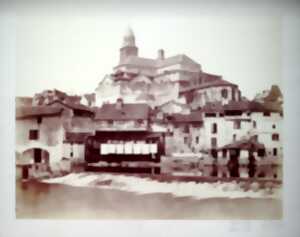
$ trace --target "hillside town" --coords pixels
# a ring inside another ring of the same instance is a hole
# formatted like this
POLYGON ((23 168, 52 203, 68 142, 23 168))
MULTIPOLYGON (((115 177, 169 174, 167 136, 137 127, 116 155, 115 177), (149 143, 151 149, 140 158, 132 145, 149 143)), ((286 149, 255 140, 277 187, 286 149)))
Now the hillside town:
POLYGON ((56 89, 47 90, 37 93, 32 97, 16 97, 16 159, 17 175, 23 179, 56 176, 75 171, 79 166, 89 171, 103 171, 159 174, 164 173, 188 174, 212 176, 221 178, 232 177, 282 179, 280 168, 283 156, 282 128, 283 118, 283 95, 277 85, 272 85, 264 91, 260 92, 253 98, 244 97, 238 85, 222 77, 205 71, 198 62, 186 55, 180 54, 168 57, 164 49, 159 49, 155 59, 140 57, 133 32, 129 27, 123 38, 118 65, 95 86, 95 91, 81 95, 71 95, 56 89))

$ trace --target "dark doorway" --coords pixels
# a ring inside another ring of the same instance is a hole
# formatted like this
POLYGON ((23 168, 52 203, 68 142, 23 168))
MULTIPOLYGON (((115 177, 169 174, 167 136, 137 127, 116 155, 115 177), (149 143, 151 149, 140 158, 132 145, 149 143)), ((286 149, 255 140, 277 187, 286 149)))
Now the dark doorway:
POLYGON ((238 160, 240 151, 238 150, 240 149, 233 149, 231 150, 230 151, 230 159, 228 163, 228 167, 230 175, 230 177, 237 177, 241 176, 239 174, 239 162, 238 160))
POLYGON ((34 148, 34 163, 41 163, 42 157, 42 150, 39 148, 34 148))
POLYGON ((22 169, 22 179, 28 179, 29 175, 29 173, 28 166, 23 166, 22 169))

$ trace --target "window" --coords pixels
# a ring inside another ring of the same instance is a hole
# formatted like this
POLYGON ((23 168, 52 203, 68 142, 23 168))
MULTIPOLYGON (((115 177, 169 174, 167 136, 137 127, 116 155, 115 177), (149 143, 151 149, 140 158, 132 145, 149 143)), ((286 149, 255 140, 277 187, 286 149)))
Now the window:
POLYGON ((216 113, 205 113, 205 117, 216 117, 216 113))
POLYGON ((273 129, 276 129, 276 125, 274 123, 272 126, 273 129))
POLYGON ((37 123, 40 124, 42 123, 42 117, 38 117, 37 119, 37 123))
POLYGON ((222 89, 221 92, 222 97, 226 99, 228 98, 228 93, 227 89, 222 89))
POLYGON ((253 128, 257 128, 257 122, 255 121, 253 121, 253 128))
POLYGON ((184 134, 185 133, 189 133, 189 126, 190 125, 186 124, 183 129, 184 134))
POLYGON ((194 128, 200 128, 201 127, 201 123, 193 123, 192 126, 194 128))
POLYGON ((218 124, 214 123, 212 125, 212 134, 213 134, 217 133, 217 125, 218 124))
POLYGON ((212 149, 211 152, 211 154, 213 158, 217 158, 218 156, 218 151, 216 149, 212 149))
POLYGON ((272 133, 272 141, 279 141, 279 134, 278 133, 274 133, 273 135, 272 133))
POLYGON ((236 134, 233 134, 233 141, 236 141, 236 134))
POLYGON ((184 137, 184 144, 188 144, 188 137, 184 137))
POLYGON ((211 146, 215 148, 216 146, 217 148, 217 138, 211 138, 211 146))
POLYGON ((259 157, 261 157, 265 156, 265 150, 263 149, 258 149, 257 153, 259 157))
POLYGON ((234 121, 234 129, 241 129, 241 121, 234 121))
POLYGON ((195 141, 196 144, 199 144, 199 136, 196 136, 195 141))
POLYGON ((38 130, 30 130, 29 133, 29 140, 38 140, 39 136, 38 130))
POLYGON ((226 158, 227 152, 226 148, 225 150, 224 148, 222 151, 222 157, 225 158, 226 158))
POLYGON ((254 141, 257 142, 258 142, 258 135, 254 135, 253 138, 254 141))
POLYGON ((277 156, 277 148, 273 148, 273 155, 276 156, 277 156))

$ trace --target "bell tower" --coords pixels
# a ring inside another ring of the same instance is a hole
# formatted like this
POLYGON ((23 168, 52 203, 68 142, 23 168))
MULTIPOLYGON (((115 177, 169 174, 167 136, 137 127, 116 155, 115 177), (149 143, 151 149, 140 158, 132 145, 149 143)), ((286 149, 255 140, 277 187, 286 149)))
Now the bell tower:
POLYGON ((127 57, 132 56, 137 56, 138 54, 138 49, 135 44, 135 37, 133 32, 131 28, 129 27, 128 27, 124 35, 123 39, 123 43, 121 48, 120 49, 120 65, 127 57))

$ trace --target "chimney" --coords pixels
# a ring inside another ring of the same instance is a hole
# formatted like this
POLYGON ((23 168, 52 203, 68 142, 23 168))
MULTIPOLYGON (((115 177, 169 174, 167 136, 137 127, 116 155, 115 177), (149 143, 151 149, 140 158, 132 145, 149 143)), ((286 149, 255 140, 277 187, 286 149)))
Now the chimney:
POLYGON ((165 58, 164 54, 164 50, 163 49, 159 49, 158 52, 158 59, 160 60, 164 60, 165 58))
POLYGON ((121 110, 123 106, 123 99, 122 98, 118 98, 116 102, 116 108, 117 110, 121 110))

